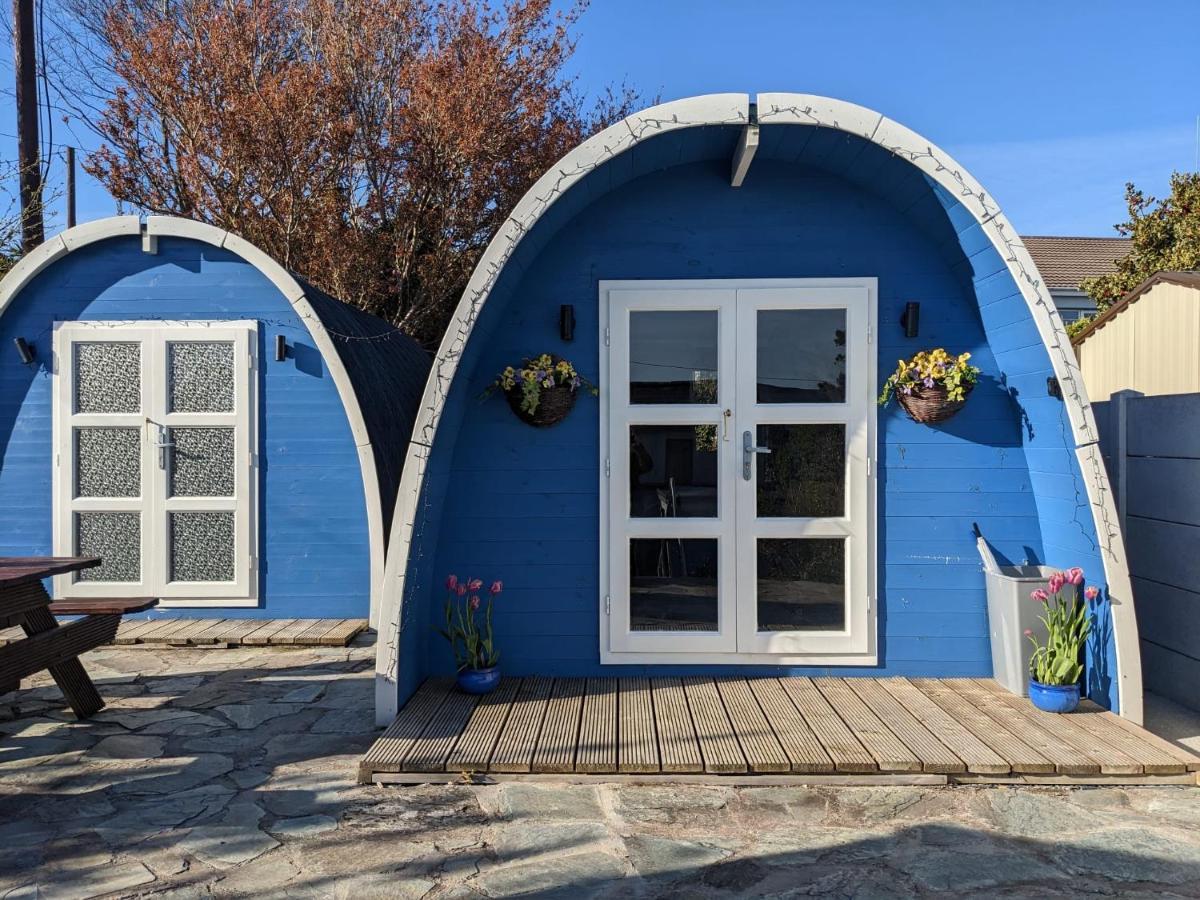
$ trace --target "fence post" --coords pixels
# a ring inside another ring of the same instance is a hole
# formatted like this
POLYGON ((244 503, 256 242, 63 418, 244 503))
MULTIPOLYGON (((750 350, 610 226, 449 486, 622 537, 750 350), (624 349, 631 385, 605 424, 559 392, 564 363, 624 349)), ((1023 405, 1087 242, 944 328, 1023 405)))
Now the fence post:
POLYGON ((1129 401, 1145 395, 1138 391, 1128 389, 1115 392, 1110 399, 1110 428, 1114 444, 1112 453, 1113 469, 1111 477, 1118 514, 1118 519, 1123 538, 1127 536, 1126 520, 1128 475, 1129 401))

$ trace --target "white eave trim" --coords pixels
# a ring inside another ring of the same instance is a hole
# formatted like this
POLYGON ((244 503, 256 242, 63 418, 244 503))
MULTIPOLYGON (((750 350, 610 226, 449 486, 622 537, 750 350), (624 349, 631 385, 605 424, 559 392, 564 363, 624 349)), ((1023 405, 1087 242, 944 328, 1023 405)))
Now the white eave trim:
MULTIPOLYGON (((414 524, 430 449, 461 355, 479 313, 517 245, 549 207, 586 174, 645 139, 689 126, 750 125, 750 96, 743 94, 716 94, 668 102, 637 113, 590 138, 553 166, 525 195, 483 253, 443 338, 425 389, 402 472, 383 587, 376 666, 376 720, 382 725, 392 722, 397 706, 401 613, 414 524)), ((1060 385, 1081 464, 1097 454, 1098 433, 1077 363, 1057 309, 1022 241, 994 200, 964 168, 933 143, 879 113, 845 101, 798 93, 764 93, 757 96, 757 118, 762 124, 800 124, 838 130, 867 139, 917 167, 962 203, 988 236, 1019 288, 1042 338, 1060 385)), ((1103 465, 1085 465, 1082 469, 1112 600, 1112 617, 1118 662, 1120 714, 1140 724, 1142 720, 1141 666, 1132 592, 1120 531, 1109 528, 1111 496, 1103 465)))
POLYGON ((239 236, 211 225, 177 217, 126 215, 106 218, 84 223, 54 236, 22 258, 0 282, 0 317, 25 286, 51 263, 70 252, 99 241, 117 237, 142 235, 145 252, 156 252, 157 239, 164 236, 190 239, 229 250, 260 271, 286 298, 305 325, 325 361, 346 413, 357 448, 365 496, 370 549, 370 623, 377 626, 384 569, 384 527, 378 477, 369 437, 358 399, 344 365, 328 332, 307 299, 303 288, 290 273, 269 255, 239 236))

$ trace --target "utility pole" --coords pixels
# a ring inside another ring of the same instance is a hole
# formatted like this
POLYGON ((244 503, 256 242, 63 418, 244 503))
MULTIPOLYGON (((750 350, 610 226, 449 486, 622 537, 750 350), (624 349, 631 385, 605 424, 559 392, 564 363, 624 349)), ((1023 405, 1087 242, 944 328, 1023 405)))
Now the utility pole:
POLYGON ((43 193, 42 174, 39 146, 39 110, 36 76, 34 8, 32 0, 13 0, 14 69, 16 81, 19 179, 23 251, 28 252, 44 241, 44 230, 42 202, 43 193))
POLYGON ((76 195, 75 172, 75 150, 74 146, 67 146, 66 151, 66 193, 67 197, 66 226, 70 228, 76 225, 76 195))

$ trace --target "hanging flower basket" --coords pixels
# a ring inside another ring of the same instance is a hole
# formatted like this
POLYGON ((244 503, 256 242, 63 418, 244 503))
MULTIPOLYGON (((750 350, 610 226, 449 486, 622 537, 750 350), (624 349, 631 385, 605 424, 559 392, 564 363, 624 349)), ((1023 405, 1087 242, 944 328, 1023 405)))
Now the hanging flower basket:
POLYGON ((542 354, 536 357, 525 359, 520 366, 507 366, 484 393, 484 398, 497 390, 503 392, 514 414, 523 421, 536 427, 548 427, 559 423, 570 413, 581 387, 594 395, 599 391, 580 375, 569 361, 550 354, 542 354))
POLYGON ((900 360, 896 369, 885 382, 878 401, 880 406, 884 406, 894 397, 910 417, 918 423, 931 424, 948 420, 960 411, 978 380, 980 369, 969 363, 970 353, 953 356, 941 347, 933 350, 919 352, 907 360, 900 360))
POLYGON ((541 389, 539 402, 533 412, 523 408, 523 397, 521 388, 516 386, 504 392, 510 407, 519 419, 536 427, 548 427, 557 424, 565 419, 575 404, 577 390, 568 384, 541 389))
POLYGON ((946 421, 958 413, 964 406, 967 398, 973 389, 974 384, 964 385, 961 399, 951 399, 946 388, 935 384, 932 388, 920 387, 913 387, 910 393, 897 392, 896 397, 899 404, 914 421, 924 424, 931 424, 946 421))

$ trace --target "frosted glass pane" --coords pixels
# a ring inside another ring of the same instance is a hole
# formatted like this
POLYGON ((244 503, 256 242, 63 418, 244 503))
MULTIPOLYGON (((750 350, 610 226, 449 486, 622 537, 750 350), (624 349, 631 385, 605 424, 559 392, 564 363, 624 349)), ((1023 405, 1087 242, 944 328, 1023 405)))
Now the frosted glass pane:
POLYGON ((170 428, 170 440, 174 442, 171 473, 171 496, 232 496, 234 492, 234 430, 230 428, 198 428, 170 428))
POLYGON ((233 512, 189 512, 171 513, 171 582, 226 582, 234 580, 234 536, 235 528, 233 512))
POLYGON ((76 413, 135 413, 141 410, 140 383, 140 344, 133 342, 78 342, 74 343, 76 413))
POLYGON ((88 512, 76 514, 76 553, 82 556, 97 556, 103 560, 100 566, 78 572, 76 577, 81 581, 118 582, 138 582, 140 578, 140 514, 135 512, 88 512))
POLYGON ((75 429, 76 497, 136 497, 140 495, 140 429, 133 427, 95 427, 75 429))
POLYGON ((229 412, 234 410, 234 359, 233 344, 229 342, 171 342, 169 351, 170 412, 229 412))

